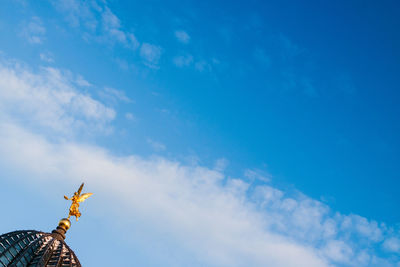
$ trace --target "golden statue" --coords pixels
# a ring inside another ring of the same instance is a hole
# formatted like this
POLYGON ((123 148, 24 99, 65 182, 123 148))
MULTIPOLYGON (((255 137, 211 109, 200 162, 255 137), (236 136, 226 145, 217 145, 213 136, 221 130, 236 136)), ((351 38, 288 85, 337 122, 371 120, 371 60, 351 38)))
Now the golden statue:
POLYGON ((72 203, 70 207, 69 212, 68 221, 71 216, 75 216, 76 217, 76 221, 78 221, 78 219, 81 215, 81 213, 79 211, 79 203, 82 202, 92 195, 92 193, 87 193, 81 194, 84 184, 83 182, 76 193, 70 198, 64 195, 64 198, 67 200, 72 200, 72 203))

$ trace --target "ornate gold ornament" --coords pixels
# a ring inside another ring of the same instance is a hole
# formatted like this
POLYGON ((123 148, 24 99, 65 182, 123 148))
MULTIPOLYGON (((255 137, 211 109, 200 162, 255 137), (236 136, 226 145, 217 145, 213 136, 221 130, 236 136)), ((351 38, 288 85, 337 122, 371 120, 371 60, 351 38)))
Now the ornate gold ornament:
POLYGON ((92 195, 92 193, 85 193, 81 194, 84 184, 83 182, 76 193, 70 198, 64 195, 64 198, 67 200, 71 200, 72 202, 71 206, 70 206, 68 219, 68 221, 71 216, 75 216, 76 217, 76 221, 78 221, 78 219, 81 215, 81 213, 79 211, 79 203, 82 202, 92 195))

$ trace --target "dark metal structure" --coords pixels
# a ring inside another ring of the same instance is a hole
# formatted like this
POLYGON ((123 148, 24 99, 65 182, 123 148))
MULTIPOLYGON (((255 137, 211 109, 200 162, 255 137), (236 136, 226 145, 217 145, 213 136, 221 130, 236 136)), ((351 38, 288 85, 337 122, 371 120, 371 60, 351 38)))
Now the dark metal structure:
POLYGON ((63 237, 63 233, 58 233, 58 230, 54 230, 53 233, 47 233, 30 230, 25 231, 17 231, 4 234, 0 236, 0 266, 4 267, 8 266, 13 267, 35 266, 62 267, 81 267, 81 264, 75 254, 64 241, 65 235, 63 237))

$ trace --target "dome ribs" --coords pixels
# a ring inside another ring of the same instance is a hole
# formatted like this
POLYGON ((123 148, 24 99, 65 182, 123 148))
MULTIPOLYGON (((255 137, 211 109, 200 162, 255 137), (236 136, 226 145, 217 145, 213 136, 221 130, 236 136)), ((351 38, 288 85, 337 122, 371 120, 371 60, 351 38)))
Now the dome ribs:
POLYGON ((22 261, 27 263, 31 260, 23 254, 24 252, 31 249, 33 253, 33 247, 38 243, 40 239, 33 238, 33 236, 39 237, 38 232, 34 231, 15 231, 2 236, 0 242, 2 247, 4 248, 0 255, 0 262, 5 266, 11 266, 16 264, 18 260, 22 260, 22 261))
POLYGON ((55 240, 49 235, 47 236, 46 237, 46 242, 44 242, 42 246, 36 251, 35 256, 31 261, 28 266, 46 266, 46 265, 50 258, 53 251, 53 249, 52 248, 55 240))
POLYGON ((16 231, 1 235, 0 236, 0 267, 70 267, 81 267, 81 264, 75 254, 64 241, 59 239, 53 234, 29 230, 27 231, 16 231))

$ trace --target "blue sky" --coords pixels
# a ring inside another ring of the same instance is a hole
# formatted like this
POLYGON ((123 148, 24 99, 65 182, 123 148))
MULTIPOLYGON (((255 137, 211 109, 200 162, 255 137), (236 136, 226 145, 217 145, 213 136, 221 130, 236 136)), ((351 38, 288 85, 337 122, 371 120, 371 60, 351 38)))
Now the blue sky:
POLYGON ((70 230, 68 242, 85 266, 105 266, 116 260, 119 266, 130 266, 133 258, 141 266, 400 266, 399 193, 399 118, 400 5, 395 1, 228 1, 105 1, 68 0, 31 2, 7 0, 0 3, 0 130, 1 202, 14 199, 5 209, 8 218, 0 223, 2 233, 26 227, 50 231, 68 208, 61 195, 73 192, 83 180, 94 195, 82 205, 83 217, 70 230), (107 256, 103 262, 98 259, 99 253, 107 256))

